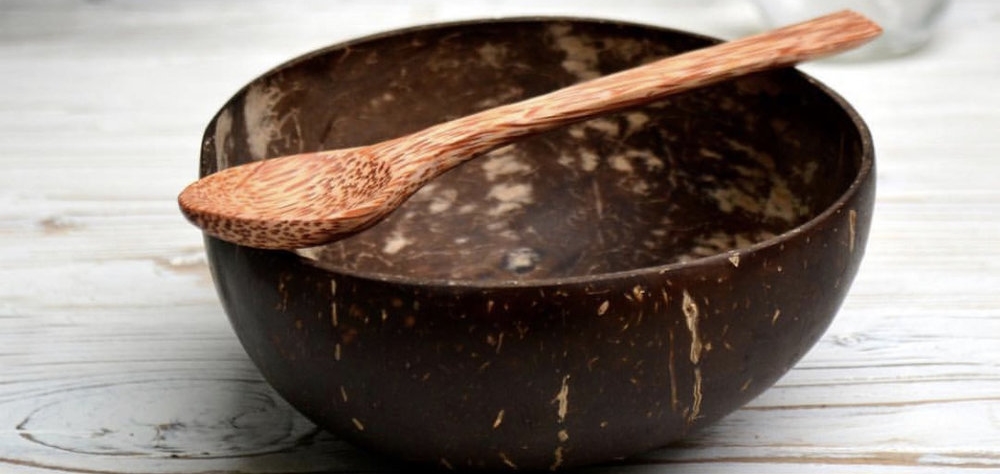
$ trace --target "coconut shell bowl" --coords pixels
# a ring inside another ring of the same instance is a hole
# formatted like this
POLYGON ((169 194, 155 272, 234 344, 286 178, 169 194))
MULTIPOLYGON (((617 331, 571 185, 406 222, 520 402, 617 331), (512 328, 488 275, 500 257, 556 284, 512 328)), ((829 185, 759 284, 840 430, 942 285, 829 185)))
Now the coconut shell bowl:
MULTIPOLYGON (((237 336, 267 381, 290 403, 319 426, 356 445, 401 460, 452 469, 561 469, 626 457, 674 442, 739 408, 772 385, 804 355, 826 330, 848 291, 863 254, 871 218, 875 185, 873 146, 865 123, 845 101, 822 84, 792 68, 749 76, 528 138, 462 165, 429 184, 378 225, 335 243, 297 251, 256 249, 205 237, 214 282, 237 336)), ((712 44, 712 39, 668 29, 606 21, 549 18, 467 22, 410 28, 339 44, 294 59, 253 80, 226 103, 206 128, 201 156, 201 176, 242 163, 306 151, 366 145, 676 53, 712 44)))

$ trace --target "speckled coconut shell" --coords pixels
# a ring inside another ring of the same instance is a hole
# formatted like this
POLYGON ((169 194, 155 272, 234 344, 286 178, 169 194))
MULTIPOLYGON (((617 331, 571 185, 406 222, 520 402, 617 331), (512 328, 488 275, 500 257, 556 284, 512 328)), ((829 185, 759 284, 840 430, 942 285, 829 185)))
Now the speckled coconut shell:
MULTIPOLYGON (((297 253, 254 249, 206 238, 215 283, 237 335, 266 378, 290 403, 321 426, 359 445, 404 459, 449 468, 558 469, 627 456, 670 443, 736 409, 776 382, 823 333, 842 301, 861 260, 871 218, 874 190, 874 152, 865 124, 841 98, 795 70, 779 70, 707 88, 528 139, 458 167, 424 189, 378 226, 334 244, 297 253)), ((334 46, 294 60, 254 80, 225 105, 206 130, 201 162, 202 175, 239 163, 305 151, 364 145, 712 42, 708 39, 675 31, 612 22, 552 19, 462 23, 409 29, 334 46)))

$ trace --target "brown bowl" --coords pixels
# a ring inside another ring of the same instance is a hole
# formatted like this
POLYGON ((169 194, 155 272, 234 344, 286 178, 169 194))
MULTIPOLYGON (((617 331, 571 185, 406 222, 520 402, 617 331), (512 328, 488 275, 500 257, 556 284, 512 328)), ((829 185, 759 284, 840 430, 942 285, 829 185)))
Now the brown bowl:
MULTIPOLYGON (((844 298, 862 258, 872 212, 874 188, 873 149, 867 126, 844 100, 803 73, 790 69, 759 74, 530 138, 459 167, 421 191, 385 222, 339 243, 302 252, 257 250, 208 238, 206 245, 217 288, 237 335, 267 380, 295 407, 320 426, 355 444, 403 459, 453 468, 563 468, 629 456, 672 442, 742 406, 782 377, 824 332, 844 298)), ((713 42, 705 37, 649 26, 577 19, 514 19, 428 26, 387 33, 334 46, 300 57, 255 79, 229 101, 207 127, 201 159, 202 176, 239 163, 303 151, 368 144, 486 108, 713 42)))

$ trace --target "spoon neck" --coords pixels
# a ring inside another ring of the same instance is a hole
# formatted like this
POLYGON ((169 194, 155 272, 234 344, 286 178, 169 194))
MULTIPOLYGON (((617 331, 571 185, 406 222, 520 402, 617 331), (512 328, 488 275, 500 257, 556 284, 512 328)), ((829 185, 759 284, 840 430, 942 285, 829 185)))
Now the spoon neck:
POLYGON ((489 114, 476 114, 433 126, 406 136, 377 144, 375 154, 384 157, 392 157, 394 173, 400 183, 408 181, 415 183, 414 190, 427 181, 471 159, 504 145, 521 136, 528 135, 531 131, 505 127, 500 124, 489 122, 489 114))

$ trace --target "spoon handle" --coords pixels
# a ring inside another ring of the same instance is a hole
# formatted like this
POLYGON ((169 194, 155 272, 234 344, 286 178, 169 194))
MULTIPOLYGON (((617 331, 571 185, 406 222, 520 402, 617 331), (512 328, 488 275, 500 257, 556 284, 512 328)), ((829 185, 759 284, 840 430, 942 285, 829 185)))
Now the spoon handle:
POLYGON ((416 159, 401 165, 414 175, 436 175, 475 156, 507 143, 516 138, 545 131, 585 119, 640 104, 675 93, 759 71, 790 66, 802 61, 823 57, 859 46, 879 35, 882 28, 860 14, 846 10, 760 34, 676 55, 644 65, 570 86, 550 93, 496 108, 437 125, 403 138, 408 147, 438 148, 444 151, 433 158, 422 153, 408 154, 416 159))

